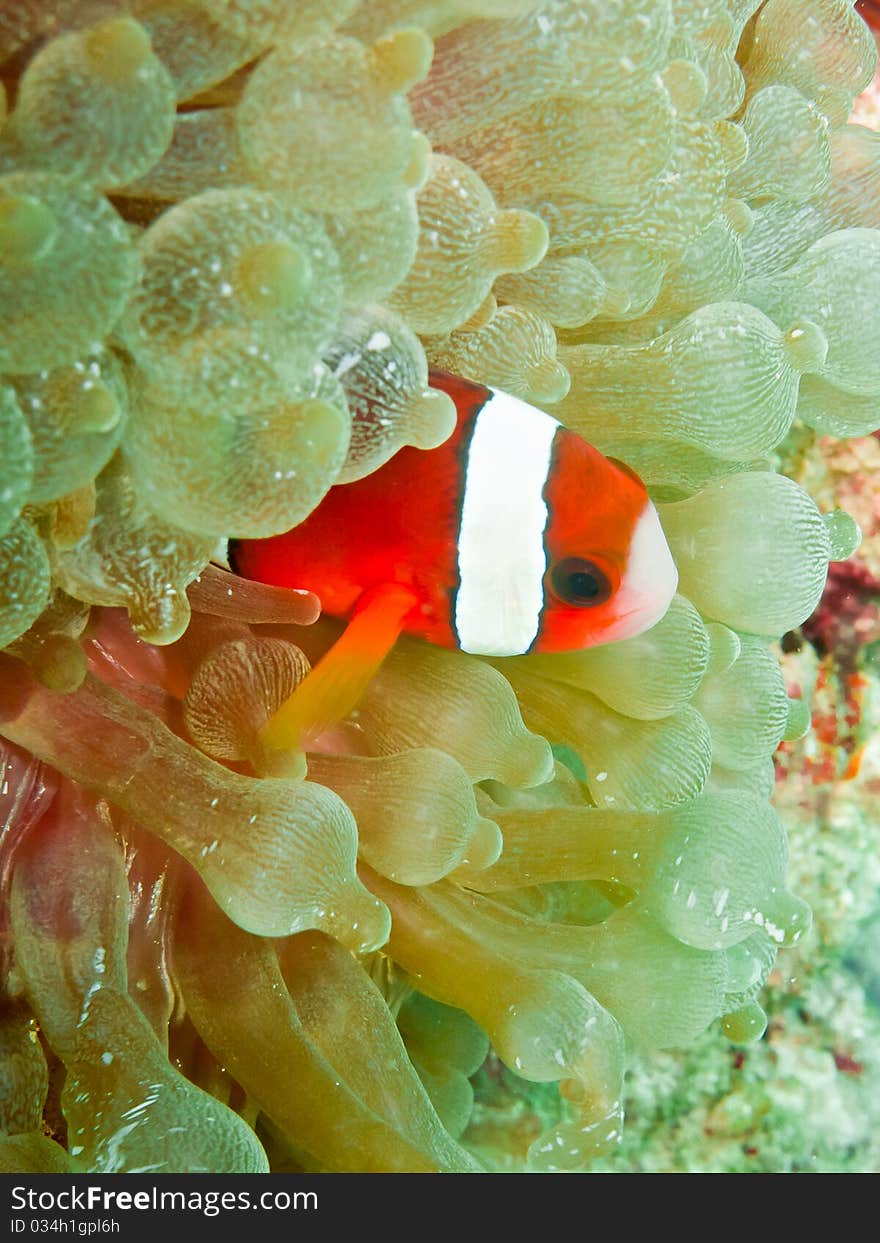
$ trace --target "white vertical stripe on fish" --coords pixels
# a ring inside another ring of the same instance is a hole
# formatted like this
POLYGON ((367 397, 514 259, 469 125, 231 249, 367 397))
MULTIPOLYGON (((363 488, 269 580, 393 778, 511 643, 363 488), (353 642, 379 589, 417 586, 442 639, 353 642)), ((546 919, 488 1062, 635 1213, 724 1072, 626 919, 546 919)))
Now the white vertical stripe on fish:
POLYGON ((544 602, 543 579, 546 569, 544 537, 549 514, 543 492, 551 462, 552 446, 559 423, 549 415, 508 394, 495 392, 478 414, 469 449, 458 543, 459 586, 455 603, 455 625, 462 650, 477 654, 502 656, 526 653, 537 634, 544 602))

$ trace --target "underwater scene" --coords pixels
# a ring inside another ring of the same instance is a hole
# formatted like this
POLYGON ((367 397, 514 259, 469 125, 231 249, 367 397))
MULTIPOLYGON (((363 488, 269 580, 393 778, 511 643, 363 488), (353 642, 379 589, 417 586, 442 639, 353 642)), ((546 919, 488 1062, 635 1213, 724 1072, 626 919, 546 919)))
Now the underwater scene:
POLYGON ((0 0, 0 1173, 866 1173, 880 1169, 880 438, 880 4, 847 0, 0 0))

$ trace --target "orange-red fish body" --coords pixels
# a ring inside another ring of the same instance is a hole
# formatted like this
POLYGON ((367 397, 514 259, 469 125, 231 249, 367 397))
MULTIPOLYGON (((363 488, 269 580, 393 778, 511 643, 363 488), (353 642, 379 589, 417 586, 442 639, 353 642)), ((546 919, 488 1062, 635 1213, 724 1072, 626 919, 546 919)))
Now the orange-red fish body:
POLYGON ((856 10, 873 30, 880 30, 880 0, 858 0, 856 6, 856 10))
POLYGON ((492 656, 577 649, 629 636, 648 628, 663 615, 677 586, 677 574, 654 508, 640 479, 628 468, 606 457, 547 414, 509 395, 450 375, 431 373, 431 386, 445 390, 454 399, 459 417, 452 437, 431 451, 405 447, 379 469, 359 481, 335 486, 307 519, 290 532, 266 539, 232 541, 229 562, 241 576, 276 585, 313 590, 329 615, 347 618, 393 583, 412 592, 411 606, 396 627, 438 645, 492 656))

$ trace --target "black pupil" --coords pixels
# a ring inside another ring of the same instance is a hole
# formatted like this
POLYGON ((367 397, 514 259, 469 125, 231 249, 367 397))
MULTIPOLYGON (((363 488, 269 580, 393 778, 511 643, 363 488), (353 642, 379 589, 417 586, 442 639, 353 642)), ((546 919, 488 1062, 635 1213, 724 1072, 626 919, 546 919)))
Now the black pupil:
POLYGON ((570 594, 576 597, 586 599, 593 599, 600 593, 600 585, 594 576, 584 571, 573 573, 569 578, 567 586, 570 594))
POLYGON ((551 577, 553 588, 558 597, 568 604, 585 607, 602 603, 610 596, 610 583, 601 569, 591 562, 580 558, 567 558, 554 567, 551 577))

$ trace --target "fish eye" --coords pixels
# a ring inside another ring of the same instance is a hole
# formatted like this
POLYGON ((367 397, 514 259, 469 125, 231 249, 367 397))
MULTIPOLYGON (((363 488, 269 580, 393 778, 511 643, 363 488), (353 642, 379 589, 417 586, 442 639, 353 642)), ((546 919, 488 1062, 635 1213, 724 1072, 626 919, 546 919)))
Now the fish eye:
POLYGON ((586 559, 571 557, 561 561, 552 568, 550 579, 553 591, 563 602, 576 607, 589 607, 601 604, 608 600, 612 591, 612 586, 606 573, 592 561, 586 559))

